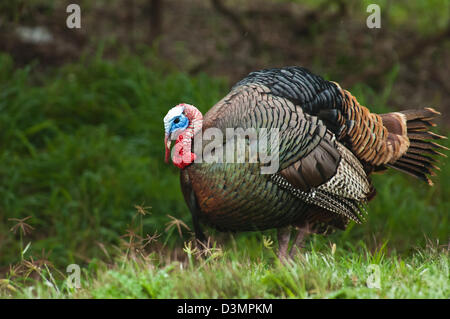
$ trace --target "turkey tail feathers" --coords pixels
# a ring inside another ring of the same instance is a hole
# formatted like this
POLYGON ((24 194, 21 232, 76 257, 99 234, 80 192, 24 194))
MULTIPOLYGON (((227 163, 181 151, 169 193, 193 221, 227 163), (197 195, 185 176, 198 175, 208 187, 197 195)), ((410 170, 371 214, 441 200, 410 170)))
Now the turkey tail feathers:
POLYGON ((405 154, 398 159, 393 163, 386 164, 391 167, 420 179, 426 182, 430 185, 434 183, 430 180, 429 175, 434 176, 435 174, 434 170, 440 170, 435 164, 437 161, 430 156, 438 155, 446 157, 446 155, 439 152, 437 149, 448 150, 448 148, 429 140, 441 140, 447 138, 427 130, 435 125, 432 120, 441 114, 432 108, 425 108, 416 110, 409 110, 398 112, 405 116, 406 122, 407 136, 409 140, 409 146, 405 154))

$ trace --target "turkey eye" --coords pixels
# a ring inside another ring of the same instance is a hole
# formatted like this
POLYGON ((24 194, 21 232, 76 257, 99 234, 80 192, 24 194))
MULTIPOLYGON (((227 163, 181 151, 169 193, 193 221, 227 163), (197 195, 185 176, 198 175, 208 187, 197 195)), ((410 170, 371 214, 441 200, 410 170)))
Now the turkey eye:
POLYGON ((177 117, 174 121, 175 124, 179 123, 180 119, 178 118, 177 117))

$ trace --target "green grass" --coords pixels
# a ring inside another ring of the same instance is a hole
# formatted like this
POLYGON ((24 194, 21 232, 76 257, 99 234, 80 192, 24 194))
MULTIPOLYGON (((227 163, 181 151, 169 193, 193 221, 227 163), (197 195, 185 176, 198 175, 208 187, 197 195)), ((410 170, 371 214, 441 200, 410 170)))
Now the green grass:
POLYGON ((187 244, 176 260, 167 259, 167 252, 152 252, 145 257, 123 258, 114 260, 111 265, 101 262, 94 262, 82 271, 80 288, 69 288, 66 282, 53 280, 48 271, 43 270, 38 281, 31 286, 15 280, 3 280, 0 284, 4 297, 37 298, 446 298, 450 298, 449 265, 448 250, 433 246, 418 250, 406 257, 400 257, 394 253, 386 257, 385 247, 371 253, 362 246, 350 250, 320 242, 311 243, 304 251, 289 263, 283 264, 276 257, 272 247, 266 247, 257 240, 248 240, 244 250, 228 247, 224 249, 216 248, 206 256, 200 258, 187 244), (247 251, 257 252, 255 256, 247 251))
MULTIPOLYGON (((2 297, 322 297, 449 297, 448 248, 426 248, 427 240, 447 247, 449 235, 450 189, 450 170, 447 159, 443 159, 433 188, 396 171, 373 177, 379 195, 370 204, 368 221, 362 225, 354 225, 327 238, 311 237, 303 256, 292 266, 282 266, 275 260, 272 249, 264 248, 262 236, 274 236, 274 232, 236 234, 234 238, 209 230, 221 248, 222 254, 206 260, 188 259, 182 247, 193 235, 183 228, 183 237, 178 236, 174 227, 165 232, 170 215, 182 220, 191 228, 190 215, 180 193, 178 169, 164 163, 163 128, 162 119, 169 108, 180 102, 192 103, 204 112, 227 93, 230 85, 224 80, 203 75, 189 77, 144 51, 139 57, 126 54, 116 61, 103 60, 100 50, 98 55, 58 69, 42 71, 37 64, 17 70, 9 56, 0 54, 0 288, 2 297), (134 257, 133 247, 124 247, 126 239, 120 237, 130 229, 143 236, 157 232, 161 235, 153 248, 143 250, 144 258, 134 257), (66 265, 77 263, 83 268, 83 288, 76 290, 65 289, 66 265), (382 276, 382 289, 371 289, 366 286, 369 264, 379 264, 382 276), (31 234, 10 230, 17 223, 10 218, 20 219, 31 216, 26 222, 32 226, 31 234), (146 216, 136 215, 135 205, 151 206, 146 216), (336 253, 331 255, 329 241, 337 245, 336 253), (121 261, 125 253, 128 257, 127 262, 121 261)), ((387 111, 390 88, 395 79, 395 71, 387 80, 385 92, 375 92, 363 84, 350 89, 361 102, 375 111, 387 111)))

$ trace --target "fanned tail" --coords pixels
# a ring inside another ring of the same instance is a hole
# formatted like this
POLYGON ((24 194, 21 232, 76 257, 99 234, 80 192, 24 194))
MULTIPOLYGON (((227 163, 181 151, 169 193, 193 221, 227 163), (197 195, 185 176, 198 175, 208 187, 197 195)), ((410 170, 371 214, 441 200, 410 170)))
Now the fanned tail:
POLYGON ((437 150, 448 150, 448 148, 432 141, 446 139, 445 136, 438 135, 429 131, 429 128, 437 125, 432 121, 441 114, 432 108, 423 108, 425 109, 409 110, 398 112, 405 116, 406 120, 407 136, 409 140, 409 146, 405 154, 392 163, 386 165, 391 167, 420 179, 433 186, 433 183, 428 176, 435 176, 435 170, 440 170, 436 165, 437 161, 432 156, 440 156, 447 157, 437 150))

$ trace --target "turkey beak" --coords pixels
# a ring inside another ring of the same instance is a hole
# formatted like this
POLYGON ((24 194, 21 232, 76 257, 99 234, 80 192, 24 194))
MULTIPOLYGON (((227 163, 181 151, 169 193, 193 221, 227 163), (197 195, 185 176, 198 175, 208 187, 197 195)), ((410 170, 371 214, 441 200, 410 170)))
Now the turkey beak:
POLYGON ((169 135, 167 133, 165 136, 165 162, 168 163, 169 161, 170 153, 170 149, 172 141, 169 139, 169 135))

